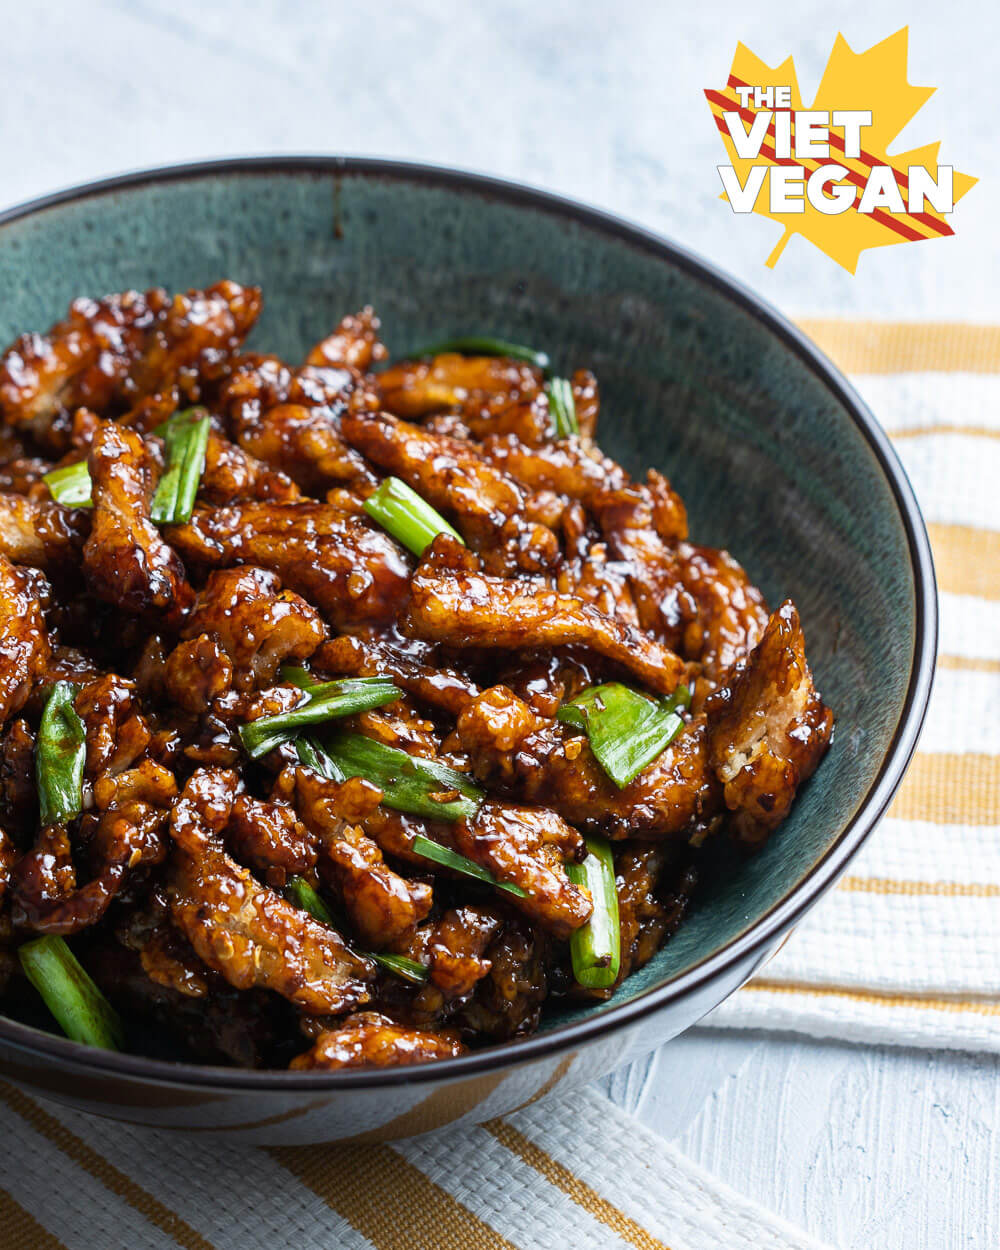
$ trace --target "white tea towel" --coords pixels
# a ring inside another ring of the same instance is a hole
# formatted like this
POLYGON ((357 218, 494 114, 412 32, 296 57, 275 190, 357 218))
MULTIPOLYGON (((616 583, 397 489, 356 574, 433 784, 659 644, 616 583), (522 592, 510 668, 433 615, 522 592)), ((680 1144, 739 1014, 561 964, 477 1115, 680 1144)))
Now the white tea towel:
POLYGON ((759 977, 708 1016, 706 1025, 795 1031, 852 1041, 1000 1051, 1000 488, 1000 327, 827 321, 802 325, 846 370, 892 437, 926 517, 937 568, 941 622, 938 668, 928 716, 915 759, 894 804, 846 876, 806 918, 759 977))
POLYGON ((197 1137, 146 1131, 54 1107, 0 1083, 0 1111, 5 1147, 0 1156, 0 1214, 5 1250, 241 1250, 334 1250, 513 1250, 788 1250, 824 1250, 818 1242, 733 1192, 594 1090, 554 1098, 490 1122, 391 1145, 242 1149, 197 1137))

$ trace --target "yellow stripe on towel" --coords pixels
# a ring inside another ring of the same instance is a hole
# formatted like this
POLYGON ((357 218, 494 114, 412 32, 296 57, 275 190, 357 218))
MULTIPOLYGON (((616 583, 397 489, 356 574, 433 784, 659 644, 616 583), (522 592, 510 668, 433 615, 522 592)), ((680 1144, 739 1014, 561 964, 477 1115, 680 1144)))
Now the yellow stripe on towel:
POLYGON ((961 525, 929 523, 927 527, 933 552, 939 589, 953 594, 977 596, 992 600, 1000 600, 1000 531, 961 525))
POLYGON ((2 1236, 2 1244, 5 1250, 66 1250, 64 1243, 54 1236, 41 1224, 4 1189, 0 1187, 0 1227, 3 1231, 2 1236))
POLYGON ((561 1190, 579 1206, 614 1232, 618 1237, 642 1250, 670 1250, 667 1246, 606 1199, 543 1149, 503 1119, 496 1119, 482 1126, 513 1154, 532 1167, 553 1185, 561 1190))
POLYGON ((36 1130, 100 1183, 127 1203, 150 1223, 158 1227, 185 1250, 214 1250, 213 1246, 186 1222, 61 1123, 20 1090, 0 1081, 0 1099, 36 1130))
POLYGON ((1000 373, 1000 326, 962 323, 906 322, 875 322, 850 319, 805 318, 797 324, 846 374, 888 374, 918 372, 949 372, 1000 373))
POLYGON ((1000 1016, 1000 1002, 984 1000, 954 999, 915 994, 884 993, 849 989, 845 987, 817 985, 799 982, 784 982, 769 980, 753 980, 744 986, 741 992, 751 991, 845 999, 871 1005, 928 1009, 954 1013, 974 1013, 993 1017, 1000 1016))
POLYGON ((380 1250, 398 1250, 402 1244, 426 1250, 514 1250, 512 1244, 388 1146, 333 1146, 273 1147, 269 1153, 380 1250))
POLYGON ((945 654, 939 654, 937 660, 937 668, 954 671, 976 671, 986 673, 1000 673, 1000 659, 988 657, 975 657, 945 654))
POLYGON ((913 760, 888 813, 892 817, 905 820, 916 820, 942 824, 993 826, 1000 825, 1000 756, 983 754, 918 753, 913 760))
POLYGON ((939 424, 916 426, 909 428, 890 429, 886 431, 893 441, 945 435, 978 438, 1000 439, 1000 429, 986 426, 939 424))
POLYGON ((924 896, 966 898, 1000 898, 1000 883, 965 883, 941 881, 898 880, 894 878, 846 876, 839 883, 839 888, 846 891, 911 897, 924 896))

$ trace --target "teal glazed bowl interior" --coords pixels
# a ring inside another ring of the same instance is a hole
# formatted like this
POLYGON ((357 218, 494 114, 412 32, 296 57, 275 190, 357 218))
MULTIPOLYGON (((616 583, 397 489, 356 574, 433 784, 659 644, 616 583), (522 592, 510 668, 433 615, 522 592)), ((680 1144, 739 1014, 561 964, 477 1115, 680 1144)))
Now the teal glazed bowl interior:
POLYGON ((635 474, 652 465, 665 472, 687 503, 694 540, 731 549, 774 605, 791 596, 800 609, 817 684, 838 718, 833 746, 783 826, 760 853, 748 858, 718 850, 711 856, 695 904, 676 937, 605 1004, 550 1010, 537 1036, 422 1068, 328 1073, 243 1072, 100 1052, 0 1019, 0 1070, 29 1087, 87 1109, 146 1123, 224 1131, 247 1140, 304 1141, 401 1136, 461 1120, 495 1115, 561 1084, 591 1079, 688 1027, 741 983, 843 870, 891 799, 914 746, 928 698, 936 641, 934 577, 924 526, 903 471, 874 420, 841 376, 794 328, 745 290, 678 248, 603 214, 534 191, 464 174, 379 161, 302 158, 226 162, 134 175, 53 196, 0 217, 0 341, 49 326, 76 296, 158 285, 181 290, 228 277, 264 288, 264 311, 250 345, 295 360, 351 309, 374 303, 391 352, 457 333, 487 333, 545 348, 560 374, 585 364, 597 373, 603 395, 598 437, 603 447, 635 474))

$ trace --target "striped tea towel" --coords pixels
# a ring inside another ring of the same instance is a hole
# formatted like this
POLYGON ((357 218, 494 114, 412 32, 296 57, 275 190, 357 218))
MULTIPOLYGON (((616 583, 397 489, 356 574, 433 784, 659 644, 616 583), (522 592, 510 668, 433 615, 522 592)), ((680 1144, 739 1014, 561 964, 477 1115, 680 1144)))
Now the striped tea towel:
POLYGON ((7 1250, 282 1250, 561 1250, 824 1250, 820 1244, 711 1177, 600 1094, 588 1090, 527 1107, 503 1119, 392 1145, 242 1149, 197 1137, 141 1130, 54 1107, 0 1082, 0 1117, 5 1145, 0 1154, 0 1244, 7 1250))
POLYGON ((846 321, 801 321, 801 326, 848 374, 892 438, 924 511, 936 562, 941 620, 938 670, 928 716, 916 756, 891 809, 843 880, 805 919, 759 977, 709 1015, 706 1025, 800 1031, 817 1037, 1000 1052, 1000 327, 917 323, 862 323, 846 321))

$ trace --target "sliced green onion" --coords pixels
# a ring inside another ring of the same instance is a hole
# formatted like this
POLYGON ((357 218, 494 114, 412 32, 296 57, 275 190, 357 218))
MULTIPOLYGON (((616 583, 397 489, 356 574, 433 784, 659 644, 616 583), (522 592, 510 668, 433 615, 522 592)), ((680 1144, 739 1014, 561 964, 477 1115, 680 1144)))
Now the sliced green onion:
POLYGON ((191 517, 198 488, 205 466, 207 445, 211 427, 210 418, 204 409, 195 408, 174 415, 154 432, 165 440, 167 459, 166 468, 159 482, 152 502, 150 516, 157 523, 186 523, 191 517))
POLYGON ((41 478, 47 485, 54 500, 67 507, 92 507, 92 484, 86 459, 51 470, 41 478))
POLYGON ((416 834, 413 840, 412 848, 414 852, 422 856, 463 875, 472 877, 518 897, 526 897, 526 892, 517 885, 500 881, 489 872, 467 857, 420 834, 416 834))
POLYGON ((570 949, 573 972, 578 983, 586 988, 605 989, 613 985, 619 973, 621 960, 621 934, 614 862, 609 841, 599 837, 586 837, 587 855, 582 863, 566 863, 567 876, 575 885, 585 887, 590 892, 594 907, 590 919, 570 936, 570 949))
POLYGON ((560 440, 579 433, 579 428, 574 397, 571 384, 566 378, 553 378, 548 384, 546 390, 556 435, 560 440))
MULTIPOLYGON (((167 466, 159 482, 151 504, 150 517, 156 524, 188 522, 192 513, 199 483, 204 471, 211 421, 205 410, 196 408, 176 414, 153 431, 166 442, 167 466)), ((92 484, 86 460, 84 460, 52 470, 43 477, 54 499, 65 506, 92 507, 92 484)))
POLYGON ((395 477, 387 477, 363 503, 364 510, 390 534, 419 557, 438 534, 443 532, 463 542, 461 536, 442 516, 403 481, 395 477))
POLYGON ((121 1019, 81 965, 62 937, 47 935, 23 944, 17 953, 25 975, 38 992, 67 1037, 78 1042, 117 1051, 124 1045, 124 1031, 121 1019))
POLYGON ((84 726, 73 705, 78 688, 70 682, 58 681, 51 687, 42 715, 35 750, 35 767, 41 826, 67 822, 82 811, 82 784, 86 752, 86 735, 84 726))
MULTIPOLYGON (((315 919, 331 927, 336 927, 335 917, 327 904, 310 883, 300 876, 291 876, 286 883, 285 895, 293 904, 306 911, 315 919)), ((405 956, 376 954, 365 952, 365 957, 373 959, 377 964, 402 979, 419 984, 427 980, 427 970, 423 965, 405 956)))
POLYGON ((389 679, 377 677, 346 678, 319 684, 306 691, 306 702, 288 711, 242 724, 239 731, 245 748, 251 758, 258 758, 295 736, 301 728, 384 705, 399 698, 401 693, 389 679))
POLYGON ((331 927, 335 927, 335 917, 327 904, 311 884, 304 878, 296 875, 288 878, 285 889, 285 895, 294 905, 307 912, 315 919, 331 927))
MULTIPOLYGON (((283 669, 279 675, 285 683, 296 686, 306 694, 310 702, 326 699, 342 691, 348 683, 354 682, 377 683, 384 685, 392 685, 392 679, 384 676, 375 676, 355 678, 338 678, 321 682, 313 680, 310 674, 308 682, 304 683, 300 680, 292 680, 283 669)), ((397 688, 395 697, 399 697, 400 693, 397 688)), ((294 669, 290 672, 295 673, 294 669)))
POLYGON ((542 370, 548 370, 550 362, 549 355, 526 346, 487 336, 459 336, 419 348, 409 353, 407 359, 417 359, 449 353, 505 357, 527 362, 542 370))
POLYGON ((284 683, 295 685, 304 690, 309 690, 318 684, 309 670, 301 666, 281 666, 279 673, 280 678, 284 683))
POLYGON ((588 689, 558 710, 557 720, 586 730, 595 757, 616 786, 623 788, 666 749, 683 728, 684 723, 676 708, 690 706, 692 691, 689 686, 681 686, 665 699, 654 700, 619 683, 610 683, 588 689))
POLYGON ((372 954, 371 956, 378 965, 402 979, 415 984, 423 984, 428 978, 428 969, 420 963, 405 956, 393 955, 372 954))
POLYGON ((325 737, 323 743, 327 754, 347 777, 361 776, 381 788, 385 805, 399 811, 425 817, 452 821, 476 814, 484 794, 466 775, 435 760, 414 756, 357 733, 340 732, 325 737), (460 797, 445 800, 435 796, 457 792, 460 797))
POLYGON ((279 672, 279 678, 283 683, 293 685, 304 691, 313 700, 324 697, 341 689, 347 680, 392 683, 392 678, 381 676, 349 679, 341 678, 324 681, 317 681, 312 673, 300 666, 282 666, 279 672))
POLYGON ((339 782, 346 780, 344 773, 326 752, 322 745, 314 736, 302 735, 296 738, 295 743, 300 762, 304 765, 311 768, 327 779, 339 782))

